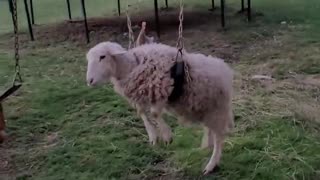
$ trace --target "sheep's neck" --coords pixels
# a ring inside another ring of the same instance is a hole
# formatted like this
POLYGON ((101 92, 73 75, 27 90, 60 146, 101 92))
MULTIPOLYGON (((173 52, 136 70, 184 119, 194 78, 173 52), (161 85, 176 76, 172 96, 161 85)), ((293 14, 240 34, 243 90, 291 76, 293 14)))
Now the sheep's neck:
POLYGON ((116 73, 114 77, 111 77, 111 83, 113 84, 114 88, 115 91, 121 95, 125 95, 123 93, 122 83, 121 82, 126 79, 126 78, 138 64, 136 62, 132 57, 131 59, 129 55, 128 57, 119 59, 116 62, 116 73))
POLYGON ((115 78, 120 81, 126 78, 132 71, 137 65, 137 63, 134 58, 135 57, 131 57, 128 53, 125 58, 121 58, 117 60, 116 65, 116 71, 115 78))

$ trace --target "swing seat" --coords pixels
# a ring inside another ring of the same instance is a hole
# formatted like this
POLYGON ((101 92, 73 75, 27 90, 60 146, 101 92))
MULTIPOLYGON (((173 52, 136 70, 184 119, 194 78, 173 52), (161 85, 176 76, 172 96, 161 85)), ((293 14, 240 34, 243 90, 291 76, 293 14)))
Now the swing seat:
POLYGON ((6 134, 4 130, 5 128, 5 121, 4 114, 1 102, 0 105, 0 144, 4 142, 6 138, 6 134))
POLYGON ((15 69, 15 75, 13 83, 13 85, 2 94, 1 93, 0 100, 0 143, 2 143, 6 138, 5 128, 6 126, 5 118, 3 109, 2 104, 3 101, 15 92, 22 86, 22 79, 20 74, 19 55, 19 47, 18 32, 17 13, 17 0, 8 0, 10 12, 11 12, 13 21, 14 28, 15 42, 15 60, 16 64, 15 69))
POLYGON ((3 112, 2 102, 8 97, 18 90, 22 85, 23 84, 14 84, 14 85, 5 91, 0 97, 0 144, 4 142, 6 138, 6 134, 4 130, 6 125, 5 121, 4 110, 3 112))
POLYGON ((0 97, 0 103, 8 97, 19 89, 22 85, 23 84, 18 84, 16 85, 16 84, 14 85, 5 91, 0 97))

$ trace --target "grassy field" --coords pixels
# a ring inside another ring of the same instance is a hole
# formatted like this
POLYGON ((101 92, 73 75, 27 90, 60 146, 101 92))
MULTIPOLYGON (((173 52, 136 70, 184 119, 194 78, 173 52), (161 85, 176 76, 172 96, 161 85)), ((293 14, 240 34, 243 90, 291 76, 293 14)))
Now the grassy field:
MULTIPOLYGON (((213 13, 207 12, 209 2, 203 1, 187 0, 187 13, 206 22, 185 28, 185 43, 188 50, 214 55, 224 58, 236 71, 234 105, 236 127, 233 133, 226 141, 220 171, 206 177, 201 177, 201 171, 209 158, 210 152, 206 150, 199 150, 202 131, 199 126, 179 126, 172 117, 165 118, 174 129, 174 142, 168 146, 160 144, 154 147, 148 145, 147 136, 142 122, 124 100, 115 94, 109 86, 97 89, 87 88, 85 80, 86 65, 85 52, 97 42, 112 39, 126 46, 127 40, 117 27, 92 27, 92 44, 85 45, 83 32, 77 30, 82 24, 58 24, 47 26, 51 23, 58 23, 68 18, 64 0, 43 0, 35 2, 37 16, 36 22, 42 26, 35 26, 37 41, 31 42, 25 31, 26 24, 22 4, 19 4, 19 24, 21 28, 21 62, 23 75, 25 82, 23 88, 4 103, 7 117, 9 141, 0 146, 0 179, 46 179, 50 180, 67 179, 200 179, 302 179, 315 180, 320 178, 320 23, 319 15, 320 5, 319 0, 295 0, 271 1, 267 0, 253 1, 254 12, 262 12, 264 16, 257 16, 251 24, 247 24, 243 15, 235 15, 240 5, 238 0, 228 0, 227 31, 220 31, 218 12, 213 13), (270 75, 276 79, 271 82, 255 82, 249 78, 257 74, 270 75)), ((0 91, 10 84, 14 66, 12 47, 11 21, 7 8, 6 1, 0 1, 0 91)), ((87 2, 89 17, 115 14, 116 1, 95 0, 87 2)), ((176 38, 176 30, 165 29, 160 41, 173 45, 176 38)), ((73 0, 74 13, 78 18, 81 14, 78 1, 73 0)), ((145 2, 145 7, 151 7, 152 1, 145 2)), ((148 19, 148 13, 139 13, 148 19)), ((135 11, 143 9, 140 5, 135 11)), ((178 12, 176 8, 170 11, 178 12)), ((161 16, 166 17, 166 11, 161 16)))

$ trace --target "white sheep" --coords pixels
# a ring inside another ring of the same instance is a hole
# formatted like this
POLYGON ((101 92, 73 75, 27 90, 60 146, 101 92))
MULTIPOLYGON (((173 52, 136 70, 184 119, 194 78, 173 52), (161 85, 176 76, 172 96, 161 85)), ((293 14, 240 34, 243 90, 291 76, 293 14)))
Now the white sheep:
POLYGON ((170 72, 176 60, 177 49, 163 44, 154 43, 142 45, 132 49, 126 50, 116 43, 112 42, 102 42, 91 48, 87 54, 88 65, 87 70, 87 82, 89 86, 97 86, 111 81, 116 92, 126 99, 137 108, 138 113, 142 118, 148 134, 150 143, 155 144, 160 136, 165 143, 171 142, 172 136, 171 130, 162 117, 162 112, 168 112, 175 115, 179 120, 199 123, 203 125, 205 131, 202 142, 202 148, 210 148, 214 150, 211 157, 203 172, 206 175, 213 170, 219 162, 222 154, 222 150, 225 137, 234 125, 232 108, 231 104, 232 96, 232 91, 233 71, 223 60, 209 56, 185 52, 184 50, 182 59, 189 67, 189 75, 191 80, 184 83, 183 88, 183 92, 177 100, 172 102, 168 99, 173 90, 174 79, 171 76, 170 72), (151 113, 151 118, 146 115, 149 110, 151 113))

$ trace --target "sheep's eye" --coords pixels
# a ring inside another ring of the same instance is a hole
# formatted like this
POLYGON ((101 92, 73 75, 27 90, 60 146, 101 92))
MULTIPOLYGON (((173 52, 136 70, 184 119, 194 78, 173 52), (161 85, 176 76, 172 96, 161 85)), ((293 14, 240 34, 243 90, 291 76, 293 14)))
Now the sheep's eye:
POLYGON ((106 56, 103 55, 102 57, 101 55, 99 60, 101 63, 101 59, 102 61, 106 56))

